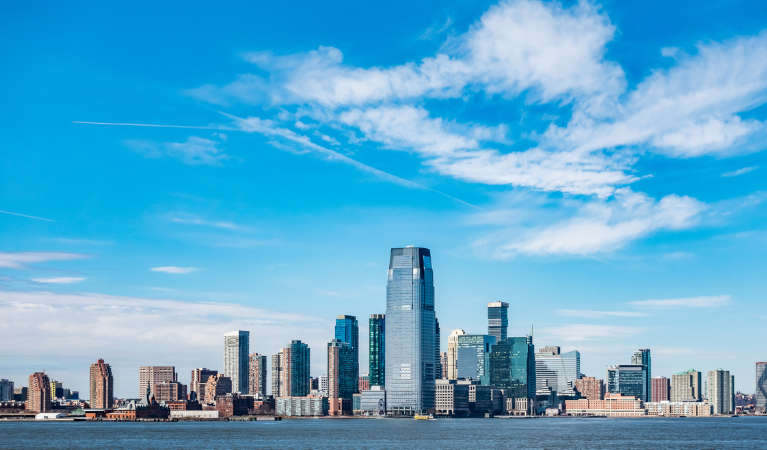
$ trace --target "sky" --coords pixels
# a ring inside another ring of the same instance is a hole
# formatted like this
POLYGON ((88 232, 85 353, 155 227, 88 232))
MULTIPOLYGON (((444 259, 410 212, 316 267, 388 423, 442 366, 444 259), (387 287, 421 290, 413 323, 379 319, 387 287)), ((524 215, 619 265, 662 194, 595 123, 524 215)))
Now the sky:
POLYGON ((431 249, 443 352, 451 329, 486 334, 486 303, 498 300, 510 302, 510 335, 534 334, 535 343, 581 351, 582 373, 603 378, 608 364, 628 363, 635 348, 652 348, 652 376, 668 376, 687 369, 730 369, 740 391, 754 393, 754 362, 767 359, 765 283, 767 235, 767 8, 759 1, 594 2, 515 0, 499 2, 226 2, 134 2, 130 3, 9 1, 0 6, 1 61, 0 122, 0 336, 0 376, 26 386, 28 374, 40 370, 87 396, 88 365, 102 357, 113 367, 116 396, 137 396, 139 365, 174 365, 185 384, 193 367, 223 368, 223 334, 237 328, 251 331, 250 351, 270 355, 297 338, 310 344, 314 377, 326 373, 326 342, 332 338, 335 315, 352 313, 360 319, 361 373, 367 366, 367 318, 384 311, 389 248, 417 244, 431 249))

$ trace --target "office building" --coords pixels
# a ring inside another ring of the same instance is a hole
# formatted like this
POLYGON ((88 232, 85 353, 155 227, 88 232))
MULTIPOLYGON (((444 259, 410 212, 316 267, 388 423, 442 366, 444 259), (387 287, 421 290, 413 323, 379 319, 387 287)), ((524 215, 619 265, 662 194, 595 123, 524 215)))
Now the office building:
POLYGON ((155 383, 152 390, 154 394, 155 399, 158 403, 163 402, 167 403, 170 402, 185 401, 187 398, 187 386, 177 381, 169 382, 165 381, 163 382, 155 383))
POLYGON ((536 377, 536 390, 540 390, 545 386, 549 387, 560 396, 573 396, 575 393, 575 382, 578 378, 580 374, 580 353, 576 351, 561 353, 559 346, 547 346, 538 349, 535 355, 536 377))
POLYGON ((327 415, 329 408, 328 397, 288 396, 290 397, 281 397, 276 399, 276 415, 280 416, 313 417, 323 416, 327 415))
POLYGON ((457 417, 468 416, 470 412, 469 403, 469 384, 461 383, 456 380, 444 379, 436 380, 435 391, 435 415, 457 417))
POLYGON ((371 386, 371 390, 365 390, 361 392, 360 405, 360 410, 362 414, 369 415, 376 415, 383 416, 386 412, 386 393, 382 386, 374 385, 376 386, 371 386))
POLYGON ((487 306, 488 322, 488 335, 494 336, 497 342, 501 342, 507 338, 508 322, 508 312, 509 304, 501 301, 489 302, 487 306))
POLYGON ((763 414, 767 414, 767 362, 755 362, 756 372, 755 403, 755 411, 763 414))
POLYGON ((432 262, 429 249, 413 247, 391 249, 387 283, 386 338, 385 370, 386 374, 387 410, 392 413, 409 415, 434 408, 435 371, 436 367, 435 350, 435 304, 432 262))
POLYGON ((149 395, 150 399, 154 394, 151 389, 156 383, 177 381, 177 374, 174 366, 141 366, 139 369, 139 393, 138 398, 143 399, 149 395))
POLYGON ((267 359, 265 355, 261 355, 257 353, 254 353, 249 356, 248 384, 249 388, 247 394, 263 397, 267 396, 266 384, 267 386, 267 359))
POLYGON ((447 379, 458 379, 458 338, 463 335, 467 335, 467 332, 462 329, 457 329, 452 331, 448 338, 447 361, 448 365, 447 372, 447 379))
POLYGON ((204 403, 205 399, 205 386, 210 376, 215 376, 219 373, 217 371, 205 368, 192 369, 191 373, 189 390, 190 398, 194 392, 194 398, 201 403, 204 403))
POLYGON ((249 343, 249 331, 238 330, 240 331, 233 331, 224 335, 224 365, 223 374, 232 379, 233 387, 233 392, 244 394, 248 392, 249 343))
POLYGON ((711 403, 705 402, 677 402, 664 401, 660 402, 649 402, 644 404, 647 411, 647 416, 686 417, 704 417, 711 416, 713 412, 711 403))
POLYGON ((51 398, 50 378, 43 372, 36 372, 29 376, 29 382, 27 394, 26 410, 40 413, 49 411, 51 408, 51 398))
POLYGON ((580 395, 583 398, 591 400, 600 400, 604 399, 605 390, 603 380, 592 377, 583 377, 576 380, 575 385, 576 390, 580 395))
POLYGON ((0 379, 0 402, 8 401, 12 401, 14 398, 14 382, 7 379, 0 379))
POLYGON ((369 377, 371 386, 385 386, 385 314, 371 314, 369 320, 369 377))
POLYGON ((50 383, 50 387, 51 397, 52 399, 61 398, 63 397, 63 384, 60 382, 55 380, 51 380, 50 383))
POLYGON ((733 379, 728 370, 717 369, 707 372, 707 396, 708 402, 712 404, 714 415, 726 414, 730 414, 734 413, 735 409, 733 398, 733 379))
POLYGON ((435 379, 440 379, 442 372, 442 363, 440 351, 441 338, 440 333, 441 333, 438 319, 435 316, 435 339, 434 343, 435 353, 435 379))
POLYGON ((327 397, 328 395, 328 388, 329 384, 328 381, 328 377, 327 375, 323 375, 319 377, 319 390, 321 394, 327 397))
POLYGON ((670 402, 698 402, 702 400, 702 373, 691 368, 688 371, 673 375, 671 379, 670 402))
POLYGON ((652 379, 651 402, 661 402, 670 400, 670 380, 665 377, 654 377, 652 379))
POLYGON ((644 385, 645 383, 644 396, 640 399, 646 402, 651 400, 652 389, 651 384, 651 358, 650 349, 639 349, 632 355, 632 365, 640 365, 644 367, 644 385))
POLYGON ((282 361, 282 350, 276 354, 272 355, 271 360, 271 393, 275 398, 283 396, 282 389, 282 382, 283 378, 282 369, 283 366, 282 361))
POLYGON ((524 337, 510 337, 503 341, 492 346, 490 357, 490 384, 499 389, 504 389, 507 397, 534 399, 536 394, 535 351, 532 336, 524 337))
POLYGON ((458 336, 457 357, 457 378, 462 379, 469 379, 476 380, 485 385, 489 385, 490 365, 489 355, 492 347, 497 340, 494 336, 484 335, 467 335, 458 336))
POLYGON ((328 401, 330 415, 342 415, 351 413, 351 403, 352 397, 358 387, 358 378, 355 377, 353 360, 354 356, 354 351, 349 343, 334 338, 327 346, 328 401))
MULTIPOLYGON (((359 376, 359 337, 358 322, 355 316, 347 315, 339 315, 336 320, 335 329, 335 339, 349 344, 353 353, 353 362, 354 380, 357 380, 359 376)), ((355 384, 354 393, 358 392, 355 384)))
POLYGON ((231 378, 228 377, 221 373, 215 375, 211 375, 206 383, 205 390, 204 403, 209 405, 216 404, 216 398, 222 396, 232 393, 233 386, 231 378))
POLYGON ((448 364, 447 357, 447 352, 441 352, 440 357, 441 370, 441 374, 440 378, 447 379, 448 364))
POLYGON ((280 374, 279 388, 280 396, 285 397, 300 397, 308 395, 310 391, 310 350, 308 345, 298 340, 292 340, 290 346, 281 349, 279 360, 280 364, 280 374))
POLYGON ((91 409, 108 409, 114 407, 113 384, 113 377, 110 365, 105 363, 103 359, 99 359, 96 363, 90 365, 90 394, 89 401, 91 409))
POLYGON ((569 415, 592 415, 612 417, 634 417, 646 415, 646 410, 643 408, 641 400, 633 396, 626 396, 615 393, 606 393, 604 400, 593 400, 589 399, 569 400, 565 400, 565 409, 569 415))
POLYGON ((616 365, 607 367, 606 388, 606 392, 621 394, 625 396, 633 396, 640 400, 646 398, 645 365, 616 365))
POLYGON ((365 390, 369 390, 370 388, 370 384, 369 377, 367 376, 360 376, 358 380, 358 392, 361 392, 360 393, 365 390))

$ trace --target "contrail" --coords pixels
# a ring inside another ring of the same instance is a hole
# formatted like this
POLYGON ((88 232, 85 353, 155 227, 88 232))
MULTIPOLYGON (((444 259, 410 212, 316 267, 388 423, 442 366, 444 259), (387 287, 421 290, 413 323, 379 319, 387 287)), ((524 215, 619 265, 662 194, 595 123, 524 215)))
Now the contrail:
POLYGON ((146 127, 161 128, 197 129, 214 130, 237 131, 242 131, 236 128, 221 126, 206 126, 186 125, 164 124, 140 123, 103 122, 83 121, 71 121, 75 124, 94 125, 119 126, 146 127))
POLYGON ((37 220, 51 222, 55 222, 55 220, 47 218, 30 215, 25 214, 16 212, 1 210, 0 209, 0 213, 3 214, 22 217, 37 220))

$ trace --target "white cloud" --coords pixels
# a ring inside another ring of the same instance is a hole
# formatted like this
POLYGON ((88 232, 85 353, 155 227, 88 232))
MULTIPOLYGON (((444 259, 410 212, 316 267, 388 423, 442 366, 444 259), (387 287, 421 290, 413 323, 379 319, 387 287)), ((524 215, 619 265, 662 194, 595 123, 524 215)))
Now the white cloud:
POLYGON ((214 166, 221 165, 224 161, 230 158, 224 151, 219 148, 220 143, 213 140, 194 136, 190 136, 185 142, 176 142, 158 143, 150 141, 138 140, 127 140, 123 143, 128 147, 150 158, 157 158, 165 156, 178 159, 189 165, 210 165, 214 166))
POLYGON ((554 312, 558 315, 568 317, 575 317, 595 319, 620 317, 624 318, 641 317, 647 317, 646 313, 631 311, 611 311, 589 310, 559 309, 554 312))
POLYGON ((551 341, 569 343, 595 340, 599 340, 607 338, 614 340, 622 339, 634 336, 643 332, 645 328, 631 326, 619 325, 570 324, 541 328, 538 339, 551 341))
POLYGON ((75 253, 55 252, 18 252, 14 253, 0 252, 0 267, 9 268, 22 268, 27 264, 55 261, 60 261, 80 259, 89 257, 88 255, 75 253))
POLYGON ((154 267, 150 268, 151 271, 172 274, 188 274, 200 269, 193 267, 166 266, 160 266, 158 267, 154 267))
POLYGON ((726 172, 721 175, 723 177, 735 177, 749 173, 758 169, 760 167, 756 166, 748 166, 750 167, 745 167, 732 171, 726 172))
POLYGON ((232 230, 240 230, 244 228, 240 225, 231 221, 219 220, 211 220, 202 218, 194 215, 184 214, 176 214, 169 218, 171 222, 189 225, 195 225, 232 230))
POLYGON ((707 296, 683 298, 663 299, 655 299, 629 302, 630 304, 639 307, 657 308, 661 309, 682 308, 711 308, 725 306, 731 302, 731 296, 727 295, 721 295, 717 296, 707 296))
POLYGON ((54 284, 68 284, 80 282, 86 279, 83 277, 49 277, 47 278, 32 278, 32 281, 39 283, 54 284))

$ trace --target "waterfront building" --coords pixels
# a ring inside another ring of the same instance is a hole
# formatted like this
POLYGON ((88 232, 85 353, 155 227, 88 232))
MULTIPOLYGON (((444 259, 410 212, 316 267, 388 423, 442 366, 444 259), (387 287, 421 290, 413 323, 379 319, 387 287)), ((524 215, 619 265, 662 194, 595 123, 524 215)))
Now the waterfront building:
POLYGON ((113 384, 113 377, 110 365, 105 363, 103 359, 98 359, 96 363, 90 365, 90 389, 89 404, 92 409, 108 409, 114 407, 113 384))
POLYGON ((232 379, 234 393, 248 393, 249 340, 249 331, 239 330, 224 334, 224 365, 223 374, 232 379))
POLYGON ((651 402, 661 402, 670 400, 670 380, 665 377, 654 377, 652 379, 651 402))
POLYGON ((691 368, 688 371, 672 375, 671 381, 670 402, 698 402, 702 400, 702 373, 691 368))
MULTIPOLYGON (((339 315, 336 320, 335 329, 335 339, 345 342, 350 345, 353 355, 353 376, 354 380, 357 380, 359 376, 359 339, 358 322, 355 316, 347 315, 339 315)), ((358 392, 355 384, 354 393, 358 392)))
POLYGON ((364 390, 369 390, 370 388, 370 383, 369 376, 365 375, 364 376, 360 376, 358 380, 358 392, 361 392, 360 393, 364 390))
POLYGON ((735 407, 733 399, 734 393, 733 379, 728 370, 717 369, 707 372, 707 399, 712 405, 714 415, 727 414, 731 414, 735 412, 735 407))
POLYGON ((386 349, 385 359, 387 403, 387 408, 390 413, 408 415, 434 409, 435 370, 435 306, 432 262, 429 249, 416 247, 392 248, 387 276, 386 349))
POLYGON ((374 385, 368 390, 361 391, 360 404, 360 413, 367 415, 378 415, 382 416, 386 414, 386 391, 382 386, 374 385))
POLYGON ((440 350, 441 350, 440 344, 441 344, 440 328, 438 319, 435 316, 435 339, 434 343, 435 353, 435 379, 440 379, 442 372, 442 363, 440 350))
POLYGON ((328 414, 329 406, 327 397, 291 396, 281 397, 276 399, 276 415, 281 416, 288 416, 309 417, 324 416, 328 414))
POLYGON ((280 396, 290 396, 297 397, 309 395, 310 389, 310 350, 308 345, 299 340, 293 340, 289 346, 282 349, 280 359, 281 366, 280 373, 280 396))
POLYGON ((51 390, 49 377, 43 372, 36 372, 29 376, 29 380, 26 404, 26 410, 41 413, 48 412, 51 408, 51 390))
POLYGON ((485 385, 489 385, 490 367, 490 360, 489 355, 492 347, 496 342, 496 337, 487 335, 467 335, 458 335, 457 356, 457 378, 470 379, 476 380, 485 385))
POLYGON ((14 399, 14 382, 7 379, 0 379, 0 402, 11 401, 14 399))
POLYGON ((371 314, 369 320, 369 377, 371 386, 385 386, 385 314, 371 314))
POLYGON ((711 416, 713 412, 712 404, 705 402, 677 402, 664 401, 660 402, 651 402, 645 403, 645 408, 648 416, 685 417, 704 417, 711 416))
POLYGON ((272 355, 271 360, 271 392, 272 396, 276 398, 282 396, 283 396, 281 383, 283 379, 282 368, 282 350, 276 354, 272 355))
POLYGON ((467 332, 462 329, 457 329, 452 331, 448 338, 447 361, 448 362, 447 375, 447 379, 458 379, 458 338, 463 335, 467 335, 467 332))
POLYGON ((330 415, 343 415, 351 412, 351 404, 352 396, 358 388, 358 378, 354 376, 354 366, 353 362, 354 352, 350 344, 344 341, 337 339, 333 339, 327 346, 328 402, 329 400, 329 411, 330 415))
POLYGON ((580 353, 576 351, 561 353, 559 346, 546 346, 537 350, 535 354, 536 380, 536 390, 540 390, 545 386, 549 386, 557 395, 564 396, 573 396, 575 393, 574 389, 575 383, 580 374, 580 353))
POLYGON ((164 382, 155 383, 152 388, 152 392, 154 393, 155 399, 158 403, 163 402, 185 401, 187 398, 187 386, 177 381, 167 382, 169 381, 162 381, 164 382))
POLYGON ((633 396, 641 400, 646 397, 646 385, 645 378, 646 370, 644 365, 616 365, 607 367, 606 387, 606 391, 610 393, 617 393, 626 396, 633 396))
POLYGON ((575 388, 582 398, 593 400, 603 400, 605 391, 603 380, 592 377, 583 377, 575 381, 575 388))
POLYGON ((327 397, 328 395, 328 377, 327 375, 323 375, 319 377, 319 390, 321 394, 327 397))
POLYGON ((177 381, 177 374, 174 366, 141 366, 139 369, 139 393, 138 398, 146 398, 148 391, 150 397, 153 395, 152 388, 156 383, 177 381))
POLYGON ((249 356, 248 385, 248 394, 263 397, 267 396, 266 384, 267 386, 267 356, 256 353, 254 353, 249 356))
POLYGON ((645 387, 643 396, 641 400, 646 402, 651 400, 652 396, 651 373, 651 356, 650 349, 639 349, 632 355, 632 365, 640 365, 644 367, 644 381, 645 387))
POLYGON ((447 375, 448 369, 447 352, 441 352, 440 357, 441 370, 441 374, 440 378, 447 379, 448 377, 447 375))
POLYGON ((469 405, 469 384, 461 383, 457 380, 443 379, 436 380, 435 391, 435 414, 438 415, 456 417, 468 416, 470 412, 469 405))
POLYGON ((204 403, 205 399, 205 387, 210 376, 215 376, 219 373, 217 371, 205 368, 192 369, 191 373, 189 390, 190 398, 193 392, 195 399, 201 403, 204 403))
POLYGON ((767 362, 756 362, 756 372, 755 403, 755 411, 763 414, 767 414, 767 362))
POLYGON ((54 399, 63 397, 63 384, 60 382, 55 380, 51 380, 50 382, 50 386, 51 398, 54 399))
POLYGON ((504 389, 507 397, 535 399, 536 394, 535 351, 532 336, 524 337, 510 337, 503 341, 492 346, 490 357, 490 384, 500 389, 504 389))
POLYGON ((640 399, 634 396, 627 396, 617 393, 606 393, 603 400, 580 399, 576 400, 565 400, 565 411, 571 415, 593 415, 613 417, 627 417, 642 416, 646 415, 646 411, 643 407, 640 399))
POLYGON ((249 409, 252 409, 254 405, 254 397, 249 395, 242 395, 235 393, 229 393, 216 398, 215 407, 219 414, 219 417, 224 418, 235 416, 239 416, 248 415, 249 409))
POLYGON ((496 342, 501 342, 507 338, 508 322, 508 312, 509 304, 501 301, 489 302, 487 306, 488 324, 488 335, 495 337, 496 342))
POLYGON ((233 388, 232 379, 221 373, 215 375, 211 375, 206 383, 204 401, 205 404, 215 404, 217 397, 231 393, 233 388))

